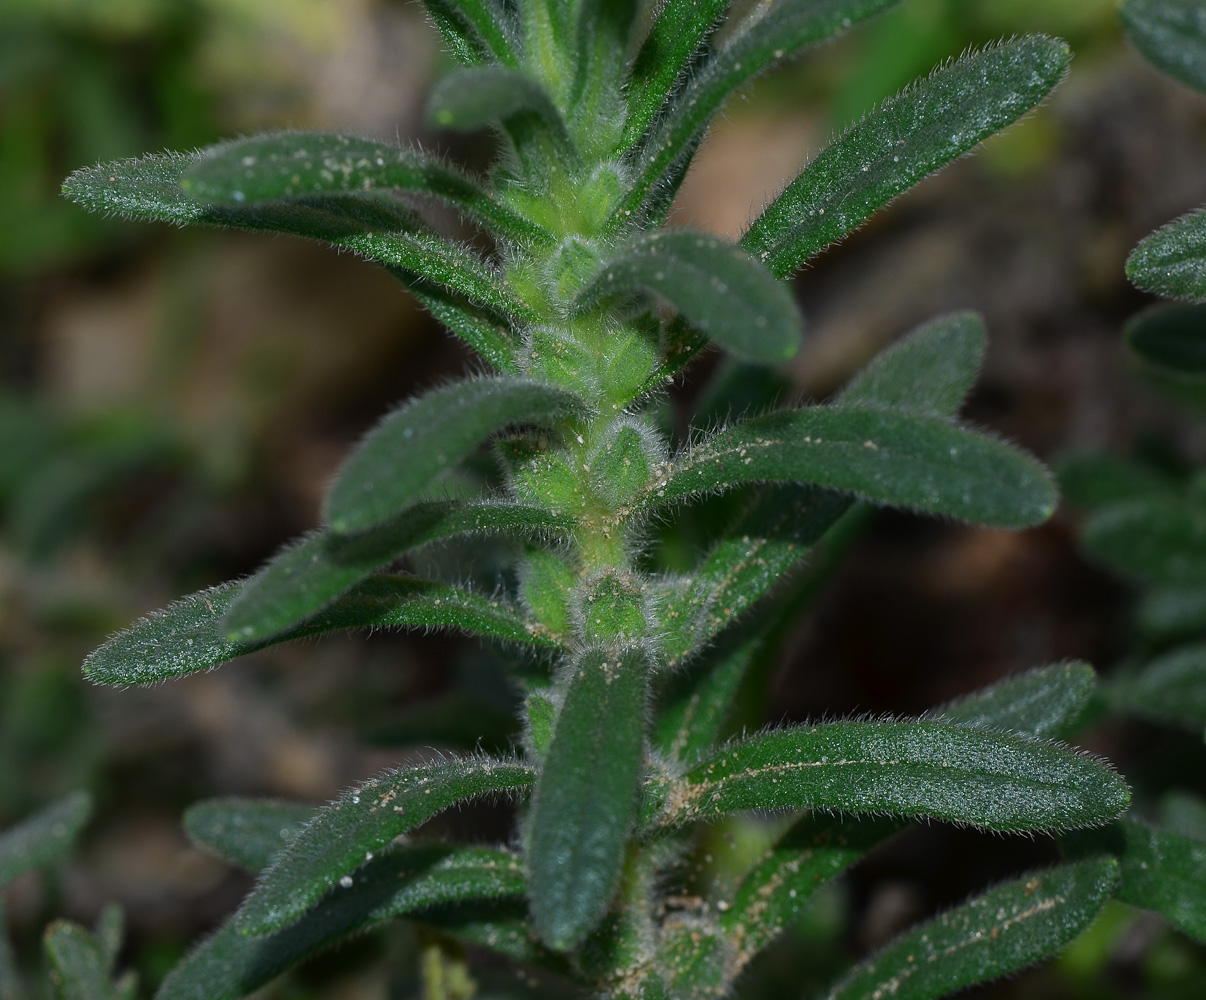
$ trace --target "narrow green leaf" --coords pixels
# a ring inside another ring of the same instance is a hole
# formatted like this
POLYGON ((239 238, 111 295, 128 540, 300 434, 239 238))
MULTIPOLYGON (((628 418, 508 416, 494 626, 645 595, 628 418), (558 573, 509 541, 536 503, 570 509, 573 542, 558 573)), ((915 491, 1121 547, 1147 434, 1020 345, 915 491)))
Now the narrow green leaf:
POLYGON ((494 61, 513 66, 517 62, 513 44, 509 37, 511 26, 509 17, 494 0, 423 0, 428 13, 456 58, 466 65, 494 61))
POLYGON ((770 486, 759 492, 718 541, 680 591, 670 590, 663 614, 662 648, 668 665, 681 664, 733 622, 807 556, 810 550, 853 504, 848 496, 810 486, 770 486))
POLYGON ((261 799, 222 798, 206 800, 195 804, 186 811, 183 818, 184 828, 193 842, 207 849, 222 859, 255 873, 266 867, 272 859, 304 826, 315 813, 314 807, 295 803, 261 799))
POLYGON ((395 272, 401 271, 509 316, 529 321, 535 315, 507 284, 501 273, 468 248, 451 243, 431 230, 416 214, 401 205, 379 200, 370 201, 345 195, 303 200, 263 202, 244 207, 216 205, 190 196, 181 185, 181 178, 204 154, 168 153, 101 164, 75 171, 63 184, 63 195, 89 209, 135 219, 278 232, 323 241, 352 251, 395 272))
POLYGON ((883 103, 827 146, 761 214, 741 240, 741 245, 765 263, 776 276, 783 277, 800 267, 810 257, 856 228, 880 207, 1035 107, 1065 76, 1072 53, 1063 41, 1035 35, 1009 41, 966 55, 883 103))
POLYGON ((292 628, 252 642, 227 640, 224 617, 241 590, 241 583, 231 582, 190 595, 141 620, 103 644, 86 658, 82 669, 89 679, 100 684, 147 684, 200 671, 284 641, 357 628, 408 627, 424 628, 447 627, 520 643, 551 647, 557 644, 507 603, 460 588, 418 578, 381 574, 367 578, 319 612, 292 628))
POLYGON ((1156 498, 1106 507, 1089 519, 1084 528, 1083 545, 1088 553, 1115 571, 1153 584, 1197 585, 1206 584, 1206 515, 1175 499, 1156 498))
POLYGON ((237 917, 227 922, 215 935, 204 941, 170 972, 156 996, 158 1000, 240 1000, 311 955, 373 925, 394 917, 449 903, 522 895, 526 888, 520 857, 506 850, 431 845, 406 845, 363 865, 349 885, 333 888, 297 923, 261 937, 241 933, 237 917))
POLYGON ((64 921, 57 921, 46 929, 43 941, 51 971, 51 977, 58 1000, 118 1000, 117 994, 106 970, 104 956, 98 944, 89 933, 77 925, 64 921))
POLYGON ((1073 661, 1028 671, 1006 678, 990 686, 928 711, 923 718, 986 729, 1006 730, 1038 738, 1056 738, 1069 735, 1087 705, 1096 687, 1096 675, 1090 665, 1073 661))
POLYGON ((17 965, 12 945, 7 932, 7 921, 2 893, 0 896, 0 1000, 25 1000, 26 994, 17 965))
POLYGON ((526 379, 501 377, 458 381, 410 401, 387 415, 375 429, 369 432, 343 464, 325 502, 325 515, 336 532, 349 533, 374 528, 397 514, 448 469, 493 434, 512 424, 531 423, 545 425, 586 413, 585 404, 562 388, 526 379))
POLYGON ((124 942, 125 932, 125 916, 122 907, 114 902, 105 905, 98 917, 92 934, 100 949, 107 975, 113 975, 118 957, 124 942))
POLYGON ((958 907, 905 933, 878 953, 861 963, 828 993, 826 1000, 870 1000, 891 995, 896 1000, 935 1000, 968 985, 992 980, 1018 971, 1059 952, 1091 924, 1109 898, 1118 879, 1118 865, 1112 860, 1095 859, 1043 870, 1000 885, 958 907))
POLYGON ((721 917, 721 925, 734 942, 736 950, 730 971, 737 973, 761 950, 792 922, 807 899, 815 890, 838 875, 869 851, 908 825, 898 820, 881 818, 839 819, 825 814, 811 813, 805 815, 783 835, 741 882, 721 917))
POLYGON ((1198 380, 1206 378, 1206 305, 1174 303, 1159 305, 1143 311, 1129 321, 1125 330, 1125 337, 1129 347, 1145 364, 1162 374, 1173 378, 1198 380))
POLYGON ((578 309, 592 309, 605 302, 629 298, 642 291, 656 294, 668 300, 693 327, 741 359, 777 364, 791 358, 798 350, 802 333, 802 321, 790 290, 778 281, 745 252, 720 239, 693 232, 657 232, 635 239, 617 256, 606 263, 575 299, 578 309))
POLYGON ((0 834, 0 888, 26 872, 56 861, 69 850, 91 814, 91 797, 83 792, 74 792, 0 834))
POLYGON ((1073 857, 1107 853, 1119 859, 1121 879, 1116 894, 1124 903, 1158 912, 1179 929, 1201 941, 1206 941, 1206 843, 1174 831, 1155 828, 1128 818, 1123 818, 1105 828, 1089 831, 1079 831, 1064 838, 1065 847, 1073 857))
POLYGON ((354 871, 394 839, 455 804, 478 796, 526 791, 535 779, 531 768, 517 761, 471 756, 386 773, 348 791, 317 813, 275 858, 235 918, 241 932, 256 935, 268 934, 299 920, 327 891, 358 882, 354 871))
POLYGON ((620 148, 628 148, 639 139, 661 110, 691 63, 698 57, 710 34, 716 29, 731 0, 669 0, 661 8, 635 59, 627 87, 628 112, 620 148))
POLYGON ((550 971, 568 980, 581 980, 578 970, 563 956, 544 947, 529 922, 526 900, 501 899, 494 901, 480 901, 425 911, 421 916, 422 922, 464 941, 495 952, 522 964, 550 971))
POLYGON ((1200 642, 1175 649, 1152 660, 1135 677, 1118 682, 1113 693, 1113 700, 1118 710, 1197 730, 1206 725, 1206 643, 1200 642))
POLYGON ((425 543, 467 533, 531 534, 570 529, 568 520, 536 507, 501 501, 435 501, 413 504, 394 517, 366 531, 348 535, 317 531, 282 550, 257 574, 243 583, 240 594, 231 604, 223 623, 227 639, 250 642, 268 638, 315 614, 368 575, 425 543))
POLYGON ((618 884, 625 843, 636 814, 638 779, 642 758, 650 661, 638 647, 597 647, 584 651, 573 665, 532 804, 526 840, 533 921, 543 941, 560 951, 578 944, 604 915, 618 884))
POLYGON ((721 639, 718 649, 709 651, 706 674, 683 697, 673 702, 658 714, 652 740, 671 760, 692 763, 712 748, 719 738, 743 678, 763 641, 759 635, 747 635, 744 630, 734 630, 721 639))
POLYGON ((673 463, 647 495, 642 506, 647 509, 748 483, 767 481, 808 483, 847 492, 876 504, 895 506, 1001 527, 1018 528, 1040 523, 1052 514, 1057 499, 1046 470, 1032 457, 999 441, 932 417, 900 411, 848 406, 826 406, 779 412, 740 422, 707 438, 673 463))
POLYGON ((576 152, 560 112, 547 91, 537 80, 518 70, 495 66, 461 70, 444 77, 431 92, 427 107, 428 118, 433 125, 458 131, 473 131, 492 124, 501 124, 514 141, 521 156, 532 146, 546 146, 542 154, 572 162, 576 161, 576 152))
POLYGON ((1199 0, 1126 0, 1119 6, 1118 15, 1129 40, 1150 62, 1171 76, 1193 88, 1206 93, 1206 4, 1199 0))
POLYGON ((407 285, 411 293, 434 317, 468 345, 496 371, 511 375, 520 374, 520 367, 516 359, 517 344, 506 324, 463 297, 425 281, 421 275, 400 269, 389 269, 392 274, 407 285))
POLYGON ((622 80, 629 64, 631 35, 639 23, 638 0, 579 0, 576 36, 576 66, 568 109, 575 139, 586 159, 594 161, 609 159, 614 155, 628 96, 621 93, 622 80))
POLYGON ((930 817, 1004 832, 1099 825, 1117 816, 1130 800, 1125 782, 1105 764, 1059 745, 946 723, 907 721, 903 722, 842 722, 777 730, 730 743, 688 771, 664 796, 657 824, 668 825, 731 812, 775 808, 840 810, 847 813, 930 817))
POLYGON ((780 60, 811 46, 837 37, 856 25, 895 5, 899 0, 815 0, 809 3, 780 3, 748 20, 723 47, 708 59, 670 101, 663 115, 631 152, 633 178, 613 218, 612 230, 643 222, 650 214, 650 202, 667 205, 681 181, 688 161, 714 115, 729 96, 745 82, 780 60))
POLYGON ((207 150, 182 174, 181 188, 196 199, 238 209, 264 202, 342 195, 372 199, 390 191, 431 196, 447 203, 499 235, 521 242, 549 241, 549 234, 513 211, 465 175, 429 154, 368 139, 329 133, 283 131, 223 143, 207 150))
POLYGON ((1200 303, 1206 302, 1206 209, 1198 209, 1167 224, 1142 240, 1129 256, 1126 265, 1127 277, 1140 289, 1166 297, 1200 303))
POLYGON ((978 376, 987 346, 987 336, 982 318, 977 313, 966 311, 940 316, 926 322, 880 353, 855 377, 839 396, 840 404, 904 410, 941 417, 954 417, 971 391, 978 376))

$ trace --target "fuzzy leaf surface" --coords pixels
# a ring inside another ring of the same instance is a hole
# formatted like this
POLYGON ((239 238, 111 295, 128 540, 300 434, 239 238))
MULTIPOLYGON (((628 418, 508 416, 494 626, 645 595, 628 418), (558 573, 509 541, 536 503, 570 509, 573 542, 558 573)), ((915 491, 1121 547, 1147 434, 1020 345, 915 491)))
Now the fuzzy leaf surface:
POLYGON ((314 807, 301 804, 272 800, 229 797, 202 801, 191 806, 183 815, 183 826, 191 840, 224 860, 254 873, 261 871, 282 848, 295 836, 314 814, 314 807))
POLYGON ((236 916, 202 943, 171 971, 157 994, 157 1000, 240 1000, 304 959, 362 930, 396 916, 463 901, 521 896, 526 889, 520 857, 505 850, 428 845, 406 845, 367 863, 356 873, 351 886, 334 888, 296 923, 260 937, 241 933, 236 916))
POLYGON ((771 364, 785 362, 798 351, 802 334, 802 320, 790 290, 741 249, 721 239, 696 232, 658 232, 642 236, 628 244, 618 256, 609 260, 575 299, 580 309, 588 309, 617 298, 629 298, 639 292, 652 292, 668 300, 693 327, 739 358, 771 364))
POLYGON ((1206 92, 1206 4, 1199 0, 1125 0, 1118 9, 1118 16, 1130 41, 1151 63, 1174 78, 1199 91, 1206 92))
POLYGON ((516 297, 499 272, 469 250, 452 243, 432 231, 417 215, 399 204, 342 195, 300 200, 264 202, 244 207, 212 204, 189 195, 181 186, 182 175, 198 161, 202 154, 169 153, 118 161, 78 170, 65 180, 62 193, 89 210, 114 214, 129 218, 275 232, 324 241, 352 251, 378 263, 408 281, 426 282, 508 316, 531 319, 531 309, 516 297))
POLYGON ((636 57, 627 87, 628 109, 621 146, 626 148, 636 141, 654 120, 670 96, 683 72, 697 55, 732 0, 669 0, 658 12, 656 19, 636 57))
POLYGON ((576 396, 558 387, 528 379, 503 377, 456 382, 403 404, 385 417, 378 426, 364 437, 341 467, 325 502, 325 516, 337 533, 352 533, 376 527, 400 512, 452 465, 466 456, 486 438, 508 426, 523 423, 547 425, 571 417, 584 416, 587 408, 576 396))
POLYGON ((863 962, 832 989, 825 1000, 868 1000, 889 995, 899 1000, 935 1000, 963 987, 1008 975, 1055 954, 1092 923, 1108 899, 1119 877, 1116 861, 1096 859, 1042 870, 997 886, 954 909, 905 933, 877 954, 863 962))
POLYGON ((427 542, 467 533, 533 534, 568 530, 573 526, 567 519, 537 507, 502 501, 435 501, 415 503, 396 516, 356 535, 317 531, 281 551, 253 577, 243 583, 238 597, 231 603, 224 622, 226 638, 246 642, 269 638, 317 613, 368 575, 427 542))
POLYGON ((840 394, 839 402, 844 405, 899 409, 940 417, 954 417, 971 391, 978 376, 987 346, 987 336, 983 320, 977 313, 966 311, 940 316, 920 325, 900 340, 877 354, 840 394))
MULTIPOLYGON (((884 840, 908 826, 907 821, 892 819, 842 819, 817 813, 807 813, 778 840, 763 859, 742 880, 723 919, 730 932, 737 935, 739 963, 744 963, 766 944, 796 915, 802 902, 823 882, 830 880, 884 840)), ((1050 735, 1075 719, 1092 693, 1094 678, 1091 668, 1075 663, 1040 669, 1005 680, 926 714, 948 722, 994 730, 1007 730, 1036 739, 1050 735)))
POLYGON ((1083 545, 1092 556, 1119 573, 1153 584, 1206 584, 1206 514, 1174 499, 1155 498, 1106 507, 1089 519, 1084 528, 1083 545))
POLYGON ((51 976, 58 1000, 119 1000, 119 996, 109 976, 104 955, 97 941, 85 929, 66 921, 58 921, 47 927, 43 940, 45 951, 51 967, 51 976))
POLYGON ((227 661, 290 640, 357 628, 408 627, 425 628, 448 627, 509 641, 547 646, 557 645, 528 622, 522 613, 503 601, 438 582, 409 577, 381 574, 368 577, 302 623, 263 639, 233 642, 226 637, 225 616, 243 586, 237 580, 192 594, 140 620, 102 645, 86 658, 82 669, 89 679, 100 684, 147 684, 212 668, 227 661))
POLYGON ((474 797, 527 791, 536 777, 530 767, 519 762, 477 756, 393 771, 355 787, 318 812, 267 868, 255 890, 247 897, 236 919, 242 933, 264 935, 295 922, 327 892, 343 885, 345 877, 355 879, 354 871, 398 836, 414 828, 450 806, 474 797))
POLYGON ((1065 837, 1065 847, 1075 857, 1108 852, 1119 860, 1121 879, 1116 895, 1123 902, 1159 913, 1180 930, 1201 941, 1206 941, 1206 843, 1172 830, 1159 829, 1131 819, 1124 818, 1102 829, 1076 832, 1065 837))
POLYGON ((1002 832, 1080 827, 1104 823, 1118 815, 1130 800, 1126 784, 1114 771, 1096 760, 1055 744, 944 723, 914 721, 906 722, 841 722, 778 730, 726 744, 675 782, 656 822, 665 826, 725 813, 774 808, 840 810, 847 813, 929 817, 1002 832))
POLYGON ((740 422, 711 436, 672 463, 644 500, 647 509, 748 483, 770 481, 807 483, 846 492, 876 504, 901 507, 1001 527, 1018 528, 1040 523, 1052 514, 1057 499, 1047 471, 1031 457, 1003 443, 932 417, 900 411, 841 405, 778 412, 740 422))
POLYGON ((533 799, 528 828, 526 852, 531 882, 531 902, 534 925, 544 942, 562 950, 579 943, 603 916, 618 885, 625 843, 636 815, 639 777, 643 751, 646 703, 651 665, 640 648, 594 647, 583 652, 573 666, 533 799))
POLYGON ((422 0, 429 15, 457 59, 467 65, 493 61, 513 66, 516 61, 515 53, 508 37, 508 17, 494 0, 422 0))
POLYGON ((205 153, 182 174, 181 187, 196 198, 238 209, 262 202, 340 195, 373 198, 379 192, 396 191, 435 197, 496 232, 516 241, 549 240, 548 234, 489 195, 476 182, 428 154, 367 139, 328 133, 287 131, 263 135, 222 144, 205 153))
POLYGON ((74 792, 60 799, 0 834, 0 888, 26 872, 56 861, 70 848, 90 817, 92 806, 90 796, 83 792, 74 792))
POLYGON ((1021 673, 926 712, 924 718, 981 728, 1013 731, 1037 738, 1057 738, 1068 734, 1088 704, 1096 687, 1096 675, 1091 666, 1081 662, 1069 662, 1021 673))
POLYGON ((1125 338, 1130 349, 1145 363, 1163 374, 1182 379, 1201 379, 1206 377, 1206 305, 1174 303, 1157 306, 1143 311, 1128 323, 1125 330, 1125 338))
POLYGON ((1041 36, 1027 36, 966 55, 882 104, 828 145, 759 217, 742 239, 740 244, 765 263, 779 278, 790 274, 814 254, 856 228, 878 208, 1032 109, 1058 84, 1067 71, 1071 53, 1065 42, 1041 36))
POLYGON ((721 919, 722 926, 735 942, 734 971, 738 971, 793 921, 808 898, 815 890, 838 875, 872 849, 907 826, 907 822, 885 818, 850 818, 843 820, 820 813, 809 813, 792 826, 774 845, 740 883, 721 919))
POLYGON ((746 22, 723 47, 710 57, 672 99, 665 112, 632 151, 634 177, 614 217, 614 229, 645 219, 650 213, 649 201, 666 202, 681 182, 687 160, 697 146, 707 125, 728 97, 746 81, 787 56, 842 35, 852 27, 895 5, 899 0, 815 0, 809 3, 781 3, 746 22))
POLYGON ((1167 224, 1142 240, 1131 253, 1126 264, 1126 273, 1131 282, 1141 289, 1165 297, 1206 304, 1206 209, 1198 209, 1167 224))
POLYGON ((1206 642, 1179 647, 1152 660, 1132 679, 1123 682, 1114 694, 1119 710, 1138 714, 1164 722, 1200 731, 1206 724, 1206 642))

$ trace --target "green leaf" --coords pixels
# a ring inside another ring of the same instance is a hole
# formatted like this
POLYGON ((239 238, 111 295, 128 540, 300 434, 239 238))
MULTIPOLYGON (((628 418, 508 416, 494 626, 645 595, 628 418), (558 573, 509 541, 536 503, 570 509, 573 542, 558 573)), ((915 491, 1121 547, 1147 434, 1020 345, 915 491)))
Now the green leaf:
POLYGON ((424 281, 421 276, 401 269, 390 269, 391 273, 406 284, 418 302, 455 335, 459 337, 497 371, 512 375, 520 374, 520 367, 516 359, 517 344, 506 325, 490 315, 488 311, 476 305, 463 297, 424 281))
POLYGON ((919 326, 899 341, 877 354, 840 394, 839 402, 844 405, 899 409, 941 417, 952 417, 958 412, 977 379, 987 346, 987 336, 982 318, 977 313, 966 311, 939 316, 919 326))
POLYGON ((1018 528, 1040 523, 1052 514, 1057 499, 1046 470, 1035 459, 1003 443, 933 417, 899 411, 841 405, 778 412, 740 422, 707 438, 671 464, 664 477, 656 482, 642 505, 648 509, 748 483, 771 481, 808 483, 847 492, 876 504, 895 506, 1001 527, 1018 528))
POLYGON ((792 922, 807 899, 816 889, 838 875, 869 851, 908 825, 898 820, 880 818, 844 820, 822 814, 807 814, 791 827, 741 881, 721 916, 721 925, 734 943, 736 951, 731 968, 737 973, 761 950, 792 922))
POLYGON ((1151 718, 1161 722, 1169 722, 1194 730, 1201 730, 1206 724, 1206 643, 1197 643, 1177 648, 1150 661, 1137 676, 1116 682, 1113 693, 1113 700, 1118 710, 1151 718))
POLYGON ((1142 240, 1129 256, 1126 265, 1127 277, 1139 288, 1161 296, 1201 303, 1206 301, 1206 209, 1198 209, 1167 224, 1142 240))
POLYGON ((1129 40, 1150 62, 1171 76, 1193 88, 1206 93, 1206 4, 1199 0, 1126 0, 1119 6, 1118 15, 1129 40))
POLYGON ((501 377, 458 381, 410 401, 387 415, 375 429, 369 432, 343 464, 325 501, 325 516, 337 533, 351 533, 372 528, 391 518, 487 438, 510 425, 528 423, 546 425, 586 414, 585 403, 560 387, 525 379, 501 377))
POLYGON ((899 0, 815 0, 809 3, 780 3, 745 23, 722 48, 701 65, 665 108, 665 112, 630 154, 633 176, 613 218, 613 230, 640 224, 653 214, 650 203, 667 207, 684 174, 685 167, 713 116, 736 88, 775 63, 808 47, 838 37, 855 25, 895 5, 899 0))
POLYGON ((1089 554, 1115 571, 1149 583, 1184 585, 1206 584, 1206 515, 1175 499, 1152 499, 1108 506, 1089 519, 1084 528, 1083 545, 1089 554))
POLYGON ((713 747, 719 738, 740 686, 752 661, 763 645, 762 636, 741 629, 728 632, 717 648, 709 651, 706 674, 680 698, 670 704, 658 714, 652 740, 671 760, 692 763, 713 747))
POLYGON ((1124 818, 1100 830, 1080 831, 1063 839, 1066 848, 1073 857, 1107 853, 1119 859, 1121 879, 1116 895, 1123 902, 1159 913, 1175 926, 1200 941, 1206 941, 1206 843, 1173 831, 1155 828, 1128 818, 1124 818))
POLYGON ((758 493, 709 552, 683 589, 669 591, 663 610, 662 650, 669 666, 680 664, 705 645, 771 589, 789 571, 808 556, 809 551, 852 505, 851 498, 817 487, 788 485, 768 487, 758 493))
POLYGON ((740 243, 781 278, 791 273, 819 251, 853 230, 878 209, 930 174, 1011 123, 1038 104, 1065 76, 1072 53, 1061 40, 1034 35, 998 44, 963 57, 888 100, 829 144, 754 222, 740 243))
POLYGON ((194 804, 184 814, 183 821, 186 832, 193 842, 207 849, 220 858, 254 873, 266 867, 272 859, 300 830, 315 812, 315 807, 280 801, 231 797, 207 800, 194 804))
POLYGON ((519 70, 495 66, 461 70, 444 77, 431 92, 427 107, 428 120, 435 126, 460 131, 472 131, 494 124, 500 124, 512 138, 522 158, 534 147, 544 161, 576 162, 577 154, 557 106, 541 83, 519 70))
POLYGON ((496 901, 477 902, 427 911, 422 914, 422 922, 467 942, 503 955, 525 965, 548 970, 566 979, 580 979, 574 966, 563 956, 544 947, 529 923, 526 900, 501 899, 496 901))
POLYGON ((282 550, 254 576, 243 583, 239 596, 231 603, 224 622, 225 636, 232 641, 251 642, 271 637, 318 612, 372 572, 399 559, 409 551, 432 541, 466 533, 543 533, 570 530, 569 520, 533 506, 487 500, 483 501, 434 501, 413 504, 391 519, 360 533, 342 535, 330 532, 315 532, 282 550))
POLYGON ((497 61, 506 65, 515 65, 516 58, 512 42, 508 36, 511 29, 508 16, 494 0, 423 0, 429 15, 456 58, 466 65, 474 65, 484 62, 497 61))
POLYGON ((549 234, 505 205, 466 176, 429 154, 367 139, 328 133, 284 131, 223 143, 204 152, 182 175, 181 186, 191 197, 235 209, 246 208, 262 202, 342 196, 377 199, 383 191, 432 196, 448 204, 496 234, 524 243, 549 241, 549 234))
POLYGON ((578 944, 604 915, 618 884, 626 839, 636 816, 638 780, 642 760, 650 661, 639 647, 597 647, 584 651, 572 666, 531 809, 526 840, 533 922, 543 941, 560 951, 578 944))
POLYGON ((1126 325, 1125 336, 1129 347, 1144 363, 1164 375, 1177 379, 1206 379, 1206 306, 1176 303, 1156 306, 1141 312, 1126 325))
POLYGON ((632 33, 640 27, 641 19, 638 15, 638 0, 579 0, 578 11, 574 81, 568 107, 575 138, 588 160, 606 160, 614 155, 628 95, 621 93, 621 82, 629 64, 632 33))
POLYGON ((369 201, 344 195, 302 200, 264 202, 237 208, 204 202, 186 193, 180 183, 184 173, 204 155, 169 153, 117 161, 75 171, 63 184, 63 195, 89 209, 134 219, 278 232, 327 242, 382 264, 391 272, 447 290, 505 315, 527 320, 534 318, 531 308, 518 299, 499 271, 468 249, 454 244, 435 233, 409 208, 382 200, 369 201))
POLYGON ((557 645, 509 604, 465 589, 417 578, 382 574, 367 578, 321 611, 295 626, 266 638, 248 642, 227 640, 224 618, 242 586, 236 581, 190 595, 147 617, 110 639, 86 658, 82 669, 89 680, 104 684, 147 684, 200 671, 285 641, 356 628, 370 629, 405 626, 420 628, 450 627, 509 641, 546 646, 557 645))
POLYGON ((619 255, 606 262, 594 278, 574 297, 579 310, 590 310, 605 302, 628 299, 638 292, 650 292, 667 299, 694 328, 740 358, 767 363, 781 363, 797 352, 802 334, 802 321, 790 290, 778 281, 746 253, 724 240, 694 232, 659 232, 645 235, 629 243, 619 255))
POLYGON ((54 862, 69 850, 91 814, 91 797, 83 792, 74 792, 0 834, 0 888, 26 872, 54 862))
POLYGON ((1110 896, 1119 876, 1115 861, 1098 859, 1053 867, 1005 883, 905 933, 875 955, 861 963, 827 994, 826 1000, 869 1000, 890 995, 895 1000, 935 1000, 966 986, 1005 976, 1058 953, 1092 923, 1110 896))
POLYGON ((396 916, 463 901, 523 895, 526 888, 521 861, 517 854, 504 850, 433 845, 405 845, 365 864, 355 875, 350 885, 335 887, 295 924, 260 937, 242 934, 237 916, 195 949, 171 971, 157 994, 157 1000, 240 1000, 311 955, 373 925, 396 916))
POLYGON ((526 791, 536 778, 530 767, 517 761, 471 756, 389 772, 353 788, 323 809, 277 855, 237 915, 238 928, 245 934, 264 935, 295 922, 328 891, 359 880, 354 871, 393 840, 455 804, 478 796, 526 791))
POLYGON ((112 976, 125 936, 125 916, 122 907, 114 902, 105 905, 97 919, 93 932, 94 937, 100 949, 107 974, 112 976))
POLYGON ((627 87, 628 112, 620 148, 628 148, 642 135, 662 109, 692 61, 699 55, 709 36, 716 28, 731 0, 669 0, 661 8, 635 59, 627 87))
POLYGON ((923 718, 986 729, 1006 730, 1038 738, 1054 738, 1070 735, 1093 694, 1096 686, 1096 675, 1090 665, 1073 661, 1028 671, 1006 678, 990 686, 928 711, 923 718))
POLYGON ((65 921, 58 921, 47 927, 43 941, 45 950, 50 963, 51 979, 60 1000, 118 1000, 118 996, 108 975, 103 951, 93 937, 81 927, 65 921))
POLYGON ((656 823, 666 826, 732 812, 785 808, 833 809, 848 813, 930 817, 1002 832, 1079 827, 1103 823, 1118 815, 1130 800, 1126 784, 1115 772, 1099 761, 1055 744, 944 723, 907 721, 903 722, 841 722, 778 730, 729 743, 689 770, 666 791, 656 823))

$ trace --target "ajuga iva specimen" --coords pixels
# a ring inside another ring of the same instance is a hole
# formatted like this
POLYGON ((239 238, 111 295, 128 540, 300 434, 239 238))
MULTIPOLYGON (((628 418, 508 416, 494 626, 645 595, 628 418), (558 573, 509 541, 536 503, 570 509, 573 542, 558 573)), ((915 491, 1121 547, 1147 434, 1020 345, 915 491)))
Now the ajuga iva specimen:
MULTIPOLYGON (((429 153, 347 136, 286 132, 81 170, 66 181, 66 194, 91 209, 150 219, 271 230, 328 241, 387 267, 490 371, 434 390, 389 412, 347 458, 325 500, 322 527, 285 549, 253 577, 189 596, 115 637, 86 661, 87 676, 101 683, 146 683, 197 671, 281 641, 337 629, 406 626, 455 629, 533 651, 545 677, 526 691, 522 741, 511 757, 466 756, 379 775, 316 812, 269 802, 203 802, 185 817, 193 837, 261 876, 239 911, 167 977, 160 997, 241 998, 315 951, 373 924, 404 914, 564 978, 587 994, 635 998, 723 996, 816 887, 914 819, 936 819, 1010 833, 1101 825, 1126 808, 1128 787, 1108 766, 1052 740, 1085 704, 1093 673, 1077 665, 1041 670, 919 720, 843 721, 776 729, 723 743, 725 714, 768 626, 759 601, 859 502, 1017 529, 1043 521, 1056 505, 1048 474, 1033 458, 954 419, 978 369, 985 334, 973 314, 941 317, 882 354, 831 404, 774 410, 695 430, 688 445, 673 450, 649 412, 660 391, 709 341, 747 361, 777 364, 797 350, 803 326, 786 278, 901 192, 1038 104, 1065 74, 1070 53, 1060 40, 1030 35, 967 54, 889 100, 837 137, 759 214, 738 243, 660 226, 694 154, 723 103, 745 80, 892 7, 892 0, 779 0, 727 18, 725 0, 670 0, 650 12, 632 0, 425 0, 429 14, 463 68, 441 81, 430 99, 430 121, 450 130, 496 129, 502 152, 487 177, 472 177, 429 153), (690 907, 670 907, 699 831, 724 814, 774 808, 802 816, 735 887, 706 889, 690 907), (385 571, 408 552, 436 540, 476 532, 517 540, 519 592, 506 596, 385 571), (718 492, 739 492, 743 506, 686 574, 651 571, 641 548, 675 511, 718 492), (469 798, 503 794, 518 802, 519 826, 509 848, 426 841, 424 821, 469 798), (483 446, 492 449, 502 485, 472 500, 441 497, 440 476, 483 446), (490 255, 440 236, 415 206, 430 198, 454 207, 493 239, 490 255)), ((1006 883, 922 928, 834 986, 833 997, 929 997, 1024 966, 1056 951, 1091 921, 1115 885, 1116 861, 1096 855, 1006 883)))

